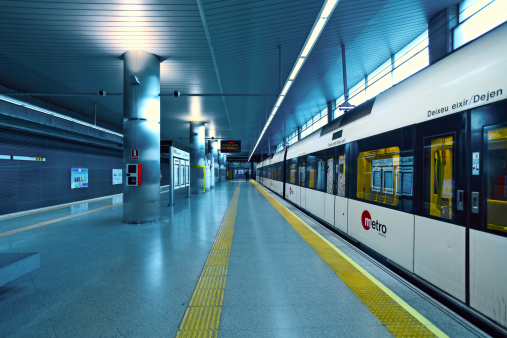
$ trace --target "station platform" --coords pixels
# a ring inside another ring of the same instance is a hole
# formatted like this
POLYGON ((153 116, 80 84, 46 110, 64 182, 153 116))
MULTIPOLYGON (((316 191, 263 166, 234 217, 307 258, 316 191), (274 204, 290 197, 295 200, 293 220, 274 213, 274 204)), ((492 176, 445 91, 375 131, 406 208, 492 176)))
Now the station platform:
POLYGON ((0 252, 40 252, 40 268, 0 288, 0 337, 75 337, 187 337, 381 337, 398 336, 481 337, 487 335, 350 244, 288 203, 254 182, 229 182, 218 185, 205 194, 186 199, 184 191, 175 191, 175 207, 167 207, 168 199, 167 188, 161 188, 161 223, 146 225, 122 224, 121 195, 0 218, 0 252))

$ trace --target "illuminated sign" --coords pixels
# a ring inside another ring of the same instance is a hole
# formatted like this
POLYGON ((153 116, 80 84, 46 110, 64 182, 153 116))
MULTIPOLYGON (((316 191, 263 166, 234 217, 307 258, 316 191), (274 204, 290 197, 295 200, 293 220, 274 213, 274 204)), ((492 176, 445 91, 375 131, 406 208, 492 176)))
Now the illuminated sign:
POLYGON ((237 140, 238 141, 234 141, 224 140, 226 141, 221 141, 221 153, 240 153, 241 151, 241 141, 237 140))

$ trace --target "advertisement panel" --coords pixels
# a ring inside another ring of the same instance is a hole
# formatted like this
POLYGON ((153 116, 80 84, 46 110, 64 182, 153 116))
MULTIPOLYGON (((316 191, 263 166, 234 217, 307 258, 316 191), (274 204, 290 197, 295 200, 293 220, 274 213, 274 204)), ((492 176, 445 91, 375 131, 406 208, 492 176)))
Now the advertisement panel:
POLYGON ((88 169, 86 168, 71 168, 71 189, 88 187, 88 169))
POLYGON ((122 184, 122 169, 112 169, 112 179, 113 177, 112 184, 115 185, 122 184))

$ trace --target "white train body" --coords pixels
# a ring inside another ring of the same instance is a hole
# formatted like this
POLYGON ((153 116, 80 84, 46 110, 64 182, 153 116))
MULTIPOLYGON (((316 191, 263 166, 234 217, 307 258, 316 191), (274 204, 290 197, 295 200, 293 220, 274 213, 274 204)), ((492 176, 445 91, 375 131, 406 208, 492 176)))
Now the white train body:
POLYGON ((503 260, 507 253, 507 23, 480 38, 344 115, 339 123, 334 121, 257 166, 257 180, 295 205, 349 236, 502 326, 507 328, 507 266, 503 260), (357 114, 357 119, 345 122, 346 114, 357 114), (282 178, 278 172, 276 178, 270 173, 282 166, 282 178), (339 179, 346 180, 344 188, 339 179))

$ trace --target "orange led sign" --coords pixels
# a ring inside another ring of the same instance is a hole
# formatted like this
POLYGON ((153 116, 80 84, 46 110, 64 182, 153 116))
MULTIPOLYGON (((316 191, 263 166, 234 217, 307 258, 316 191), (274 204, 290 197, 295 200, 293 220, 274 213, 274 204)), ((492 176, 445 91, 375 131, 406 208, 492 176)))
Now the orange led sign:
POLYGON ((221 153, 240 153, 241 151, 241 141, 237 140, 224 140, 222 141, 221 142, 221 153))

